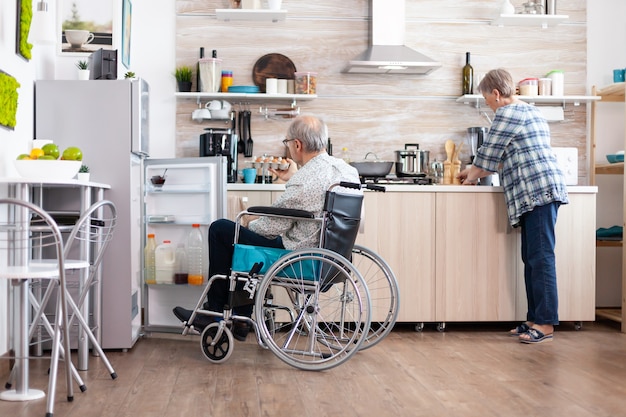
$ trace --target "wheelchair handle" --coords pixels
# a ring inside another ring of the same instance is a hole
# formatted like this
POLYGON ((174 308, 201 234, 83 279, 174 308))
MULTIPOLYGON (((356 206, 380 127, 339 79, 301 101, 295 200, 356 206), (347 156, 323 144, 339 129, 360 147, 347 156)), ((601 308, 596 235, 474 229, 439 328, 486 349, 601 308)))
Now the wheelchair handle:
POLYGON ((361 184, 359 183, 355 183, 342 181, 338 184, 335 184, 335 186, 339 185, 338 186, 346 188, 357 189, 357 190, 361 189, 361 184))

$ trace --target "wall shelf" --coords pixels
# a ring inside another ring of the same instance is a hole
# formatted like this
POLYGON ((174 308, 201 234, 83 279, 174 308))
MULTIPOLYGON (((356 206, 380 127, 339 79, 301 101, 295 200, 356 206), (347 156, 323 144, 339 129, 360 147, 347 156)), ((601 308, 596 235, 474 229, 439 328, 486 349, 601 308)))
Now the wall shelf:
MULTIPOLYGON (((531 104, 561 104, 564 108, 566 103, 573 103, 575 106, 600 99, 600 97, 596 96, 573 95, 571 96, 517 96, 519 99, 531 104)), ((472 104, 477 108, 484 104, 484 99, 482 95, 478 94, 472 94, 470 95, 464 95, 455 100, 459 103, 468 104, 472 104)))
POLYGON ((262 21, 269 21, 276 22, 286 20, 287 10, 252 9, 216 9, 216 16, 218 20, 226 21, 235 20, 262 21))
POLYGON ((246 93, 219 93, 197 92, 176 92, 175 95, 178 98, 195 99, 199 102, 203 99, 219 99, 231 102, 254 101, 279 101, 290 100, 292 108, 297 107, 297 101, 310 101, 316 99, 318 95, 310 94, 284 94, 246 93))
POLYGON ((531 26, 545 28, 558 25, 569 19, 568 15, 523 14, 522 14, 502 14, 492 21, 491 20, 491 25, 496 26, 531 26))

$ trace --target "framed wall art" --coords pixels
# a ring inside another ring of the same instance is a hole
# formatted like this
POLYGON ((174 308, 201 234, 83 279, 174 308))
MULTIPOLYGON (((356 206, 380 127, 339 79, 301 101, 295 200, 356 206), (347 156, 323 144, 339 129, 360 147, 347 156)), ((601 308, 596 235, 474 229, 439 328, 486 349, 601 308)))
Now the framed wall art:
POLYGON ((16 54, 27 60, 30 60, 32 56, 31 51, 33 45, 28 42, 28 35, 29 35, 32 18, 33 9, 32 4, 32 0, 17 0, 16 9, 16 54))
POLYGON ((12 76, 0 70, 0 126, 13 130, 16 125, 16 118, 18 99, 18 94, 17 90, 20 86, 19 82, 12 76))
POLYGON ((62 54, 80 54, 87 55, 99 49, 113 49, 113 20, 114 6, 112 1, 75 0, 59 0, 57 14, 57 27, 60 33, 59 50, 62 54))
POLYGON ((122 31, 121 56, 122 64, 128 69, 130 69, 130 58, 131 36, 132 8, 131 0, 123 0, 122 11, 122 31))

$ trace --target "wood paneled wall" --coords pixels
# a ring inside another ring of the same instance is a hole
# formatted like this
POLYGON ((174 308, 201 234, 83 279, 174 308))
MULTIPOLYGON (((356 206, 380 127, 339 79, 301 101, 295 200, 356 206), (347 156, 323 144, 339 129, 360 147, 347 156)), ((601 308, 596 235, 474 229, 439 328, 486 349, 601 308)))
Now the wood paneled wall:
MULTIPOLYGON (((176 65, 196 65, 201 45, 208 54, 216 48, 225 68, 233 71, 235 85, 252 85, 252 69, 257 59, 268 53, 280 53, 290 57, 298 70, 318 72, 318 99, 299 102, 302 112, 322 116, 328 124, 335 154, 347 146, 352 159, 361 159, 371 150, 382 159, 395 159, 395 150, 403 149, 405 143, 419 143, 421 149, 431 150, 431 159, 444 157, 443 143, 449 138, 457 142, 465 141, 465 128, 471 126, 487 126, 487 122, 474 107, 454 102, 461 92, 461 73, 466 51, 471 51, 474 72, 484 72, 497 67, 507 68, 517 80, 529 77, 540 77, 554 69, 565 70, 565 95, 583 95, 588 93, 586 85, 586 0, 573 0, 558 3, 558 13, 570 15, 566 23, 550 28, 512 26, 508 27, 491 26, 490 22, 499 12, 501 0, 407 0, 405 44, 442 63, 442 67, 426 76, 410 75, 342 74, 346 62, 367 48, 369 41, 369 0, 320 0, 313 2, 283 0, 283 8, 289 11, 283 22, 218 21, 215 16, 215 8, 228 8, 228 0, 177 0, 176 65)), ((566 121, 551 124, 553 146, 577 147, 579 152, 579 184, 587 184, 587 106, 568 104, 565 109, 566 121)), ((281 142, 290 120, 281 118, 265 119, 258 111, 258 106, 287 107, 289 102, 255 101, 249 104, 253 111, 252 132, 255 155, 282 155, 284 151, 281 142)), ((198 156, 198 138, 204 127, 224 126, 216 122, 195 123, 189 114, 197 107, 196 99, 177 99, 177 124, 176 157, 198 156)), ((512 0, 513 4, 520 8, 524 0, 512 0)))

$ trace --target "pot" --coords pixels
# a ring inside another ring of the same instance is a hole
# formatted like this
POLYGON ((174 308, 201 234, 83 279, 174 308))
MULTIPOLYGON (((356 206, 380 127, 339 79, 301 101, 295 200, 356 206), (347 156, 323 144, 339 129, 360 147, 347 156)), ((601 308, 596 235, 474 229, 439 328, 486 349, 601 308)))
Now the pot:
POLYGON ((377 156, 373 152, 368 152, 365 156, 364 161, 352 162, 349 163, 358 170, 359 176, 371 178, 382 177, 386 176, 391 170, 393 166, 394 162, 392 161, 387 161, 379 160, 377 156), (372 155, 375 159, 368 160, 368 156, 372 155))
POLYGON ((405 144, 405 149, 403 150, 395 151, 396 155, 396 174, 398 177, 419 176, 426 176, 429 171, 429 151, 425 150, 419 150, 419 144, 405 144), (415 150, 410 150, 413 146, 415 150))

